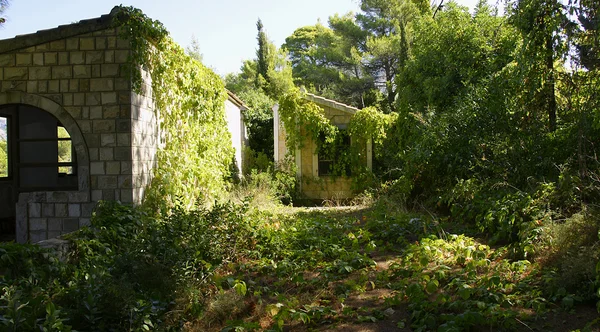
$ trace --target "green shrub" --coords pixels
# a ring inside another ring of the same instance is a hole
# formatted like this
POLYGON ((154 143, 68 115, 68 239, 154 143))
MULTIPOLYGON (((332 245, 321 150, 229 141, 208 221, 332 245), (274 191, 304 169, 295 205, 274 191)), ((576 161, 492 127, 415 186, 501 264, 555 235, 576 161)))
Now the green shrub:
POLYGON ((256 169, 252 169, 250 173, 246 175, 239 185, 234 189, 230 195, 235 199, 233 200, 240 202, 250 198, 253 206, 270 207, 283 203, 287 205, 292 203, 294 199, 298 197, 296 186, 297 182, 295 175, 290 171, 288 167, 274 168, 272 164, 264 171, 260 171, 256 169))
POLYGON ((555 271, 551 286, 555 289, 564 288, 569 292, 577 293, 586 298, 593 298, 596 275, 595 267, 600 259, 600 242, 598 238, 600 223, 597 212, 593 211, 584 211, 564 220, 560 221, 551 221, 541 226, 539 240, 536 244, 536 260, 545 267, 555 271))
POLYGON ((0 330, 7 331, 31 331, 35 330, 70 331, 71 327, 66 324, 68 316, 63 310, 59 310, 55 296, 61 293, 68 286, 65 282, 65 277, 71 272, 68 266, 47 250, 33 245, 23 245, 10 243, 0 245, 0 330))
POLYGON ((169 216, 161 218, 149 217, 143 210, 111 202, 100 202, 92 219, 92 225, 68 236, 73 241, 74 249, 67 263, 61 262, 51 254, 37 246, 6 244, 0 245, 0 324, 8 330, 31 331, 45 328, 62 331, 71 329, 101 331, 151 329, 165 323, 165 313, 171 311, 182 314, 168 316, 171 326, 178 326, 185 315, 202 306, 203 293, 209 292, 210 277, 217 266, 233 260, 253 245, 250 225, 253 219, 245 217, 248 205, 215 204, 212 209, 199 209, 187 212, 176 206, 169 216), (180 293, 200 288, 200 294, 180 293))

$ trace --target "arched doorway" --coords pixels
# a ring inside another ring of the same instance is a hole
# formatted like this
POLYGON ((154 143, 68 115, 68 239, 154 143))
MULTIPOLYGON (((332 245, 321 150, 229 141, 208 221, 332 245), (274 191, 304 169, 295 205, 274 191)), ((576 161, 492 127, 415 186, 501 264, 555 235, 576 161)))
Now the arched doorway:
POLYGON ((25 192, 64 190, 65 191, 78 190, 77 167, 77 160, 70 135, 59 120, 51 114, 34 106, 18 104, 0 106, 0 146, 3 150, 0 154, 0 230, 4 241, 14 239, 16 235, 15 208, 19 194, 25 192))
POLYGON ((55 205, 39 203, 45 201, 49 193, 89 192, 89 159, 87 149, 80 130, 76 123, 64 109, 52 101, 41 96, 13 92, 0 95, 0 102, 5 101, 0 107, 0 242, 15 239, 19 242, 34 241, 30 236, 29 219, 33 214, 58 216, 58 212, 42 210, 54 209, 55 205), (21 210, 19 206, 27 206, 21 210))

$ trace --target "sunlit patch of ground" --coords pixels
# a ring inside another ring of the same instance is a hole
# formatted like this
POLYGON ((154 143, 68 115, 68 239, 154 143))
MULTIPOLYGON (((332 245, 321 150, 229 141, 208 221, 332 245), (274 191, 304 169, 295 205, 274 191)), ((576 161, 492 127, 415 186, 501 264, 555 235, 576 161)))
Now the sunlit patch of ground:
MULTIPOLYGON (((451 302, 466 303, 462 308, 480 308, 485 321, 490 314, 489 324, 474 323, 470 329, 491 331, 568 331, 582 328, 599 317, 596 308, 580 305, 566 312, 560 306, 543 299, 544 309, 537 312, 531 303, 537 303, 524 289, 539 292, 540 276, 536 266, 528 263, 512 263, 505 258, 501 251, 468 237, 456 237, 423 217, 396 215, 382 217, 380 212, 358 206, 325 208, 287 208, 272 214, 265 224, 274 235, 285 239, 284 252, 273 254, 273 259, 258 259, 246 258, 219 271, 217 278, 242 280, 247 286, 247 293, 242 296, 231 289, 216 291, 208 303, 206 312, 195 321, 186 324, 186 331, 244 331, 259 330, 316 331, 410 331, 415 317, 427 319, 413 313, 414 307, 432 311, 435 315, 460 316, 460 311, 451 302), (502 292, 501 306, 487 302, 487 293, 502 292), (422 300, 415 300, 409 290, 411 284, 417 285, 424 296, 422 300), (429 234, 444 235, 444 240, 429 240, 429 234), (464 279, 459 288, 451 282, 457 278, 464 279), (460 287, 473 289, 463 293, 460 287), (427 306, 438 301, 440 306, 427 306)), ((599 331, 597 324, 590 327, 592 331, 599 331)), ((440 319, 436 324, 445 323, 440 319)))

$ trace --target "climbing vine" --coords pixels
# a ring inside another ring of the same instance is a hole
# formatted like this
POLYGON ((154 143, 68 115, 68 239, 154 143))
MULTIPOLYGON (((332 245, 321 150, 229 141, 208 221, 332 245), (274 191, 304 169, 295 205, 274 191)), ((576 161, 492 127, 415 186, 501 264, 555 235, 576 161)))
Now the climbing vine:
POLYGON ((387 137, 387 133, 392 125, 397 119, 397 113, 385 114, 373 107, 367 107, 356 112, 350 122, 348 129, 351 136, 356 143, 355 146, 366 146, 369 139, 372 141, 374 155, 379 156, 382 151, 384 141, 387 137))
POLYGON ((323 108, 314 103, 303 98, 302 92, 296 89, 281 98, 279 111, 286 133, 286 143, 289 153, 303 147, 305 143, 311 140, 315 142, 317 147, 314 153, 327 156, 331 160, 335 161, 331 171, 333 176, 351 175, 357 182, 363 182, 367 175, 373 176, 366 166, 366 149, 368 141, 372 141, 374 151, 381 151, 383 142, 386 137, 386 131, 395 120, 396 114, 385 114, 372 107, 365 108, 356 112, 352 117, 347 130, 340 130, 327 119, 323 108), (347 145, 348 137, 350 136, 351 145, 349 150, 347 145))
POLYGON ((186 55, 183 49, 170 38, 168 32, 160 22, 150 19, 138 9, 131 7, 121 7, 121 11, 116 15, 121 37, 130 41, 131 46, 130 59, 132 88, 139 95, 152 96, 160 123, 161 138, 164 142, 157 154, 158 164, 154 171, 154 177, 145 197, 145 205, 155 208, 170 209, 177 201, 188 208, 199 202, 207 202, 222 194, 226 188, 226 179, 230 173, 229 167, 233 157, 233 150, 225 118, 224 105, 227 95, 221 79, 213 72, 200 63, 186 55), (151 94, 147 88, 147 76, 151 81, 151 94))
POLYGON ((327 142, 333 142, 338 131, 337 127, 331 124, 325 116, 323 108, 314 103, 302 98, 302 92, 298 89, 292 89, 289 93, 285 94, 280 100, 279 112, 281 121, 284 126, 286 134, 286 145, 289 151, 293 151, 297 148, 302 148, 307 138, 309 138, 318 143, 322 137, 327 142))

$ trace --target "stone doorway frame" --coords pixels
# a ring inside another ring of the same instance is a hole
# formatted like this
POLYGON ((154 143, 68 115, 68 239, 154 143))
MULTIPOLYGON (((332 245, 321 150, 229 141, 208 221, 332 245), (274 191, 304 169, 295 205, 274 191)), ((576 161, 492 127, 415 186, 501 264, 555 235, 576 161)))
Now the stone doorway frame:
POLYGON ((90 199, 90 162, 89 151, 83 135, 78 125, 71 115, 61 106, 50 99, 39 95, 31 94, 19 91, 9 91, 0 93, 0 105, 27 105, 32 106, 47 112, 56 117, 70 135, 73 148, 77 157, 77 166, 78 188, 76 191, 44 191, 20 193, 18 197, 16 209, 16 241, 19 243, 24 243, 28 241, 30 236, 29 217, 29 205, 45 202, 51 202, 65 197, 67 201, 88 202, 90 199))

